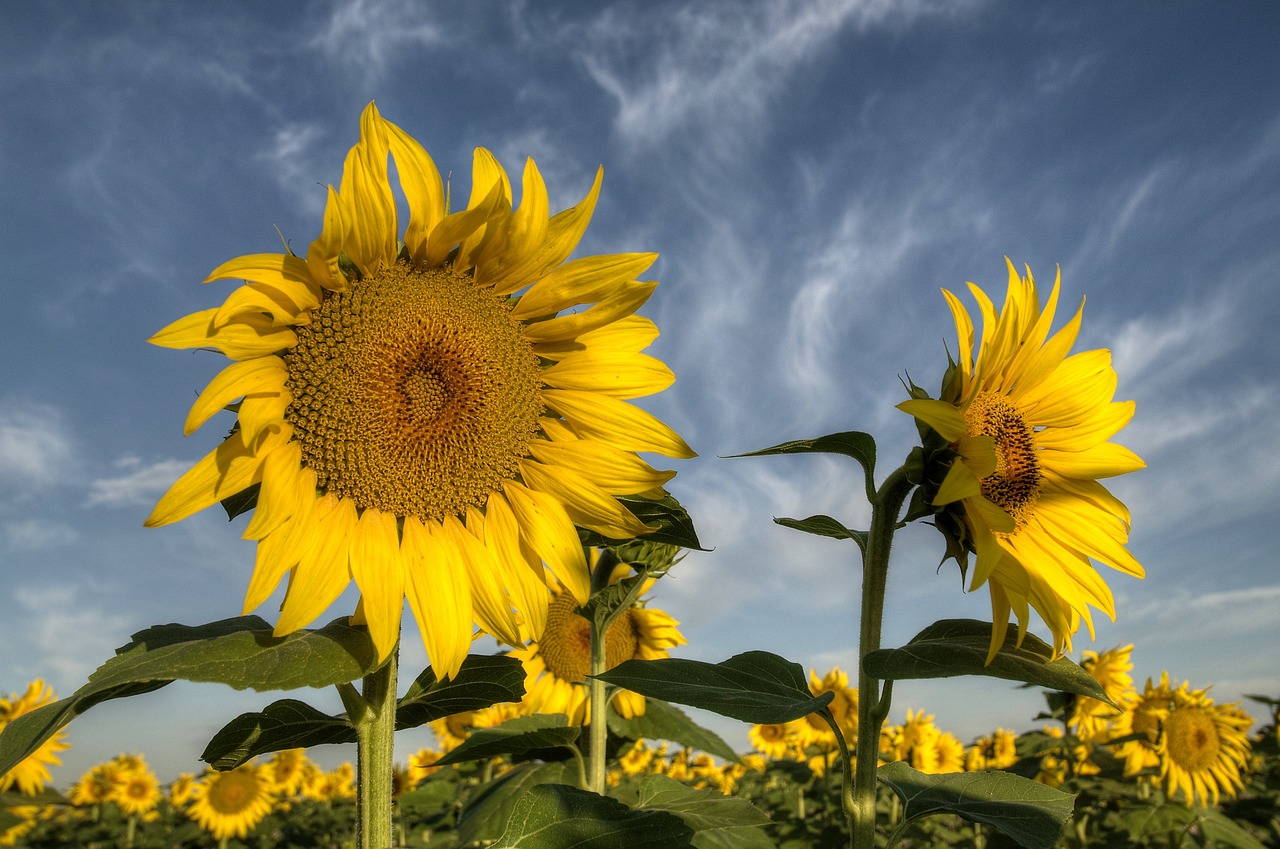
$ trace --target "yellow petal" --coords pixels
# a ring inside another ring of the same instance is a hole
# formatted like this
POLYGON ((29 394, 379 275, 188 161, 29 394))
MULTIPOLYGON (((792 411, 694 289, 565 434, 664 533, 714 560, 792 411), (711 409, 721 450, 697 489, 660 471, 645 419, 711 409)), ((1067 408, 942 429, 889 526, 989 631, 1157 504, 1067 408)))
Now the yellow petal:
POLYGON ((548 614, 549 594, 546 575, 540 558, 527 556, 521 545, 519 524, 506 499, 501 493, 493 492, 488 498, 479 535, 494 557, 495 562, 505 575, 503 582, 507 589, 513 606, 524 614, 527 637, 535 640, 541 638, 548 614))
POLYGON ((1132 418, 1136 409, 1133 401, 1104 404, 1094 409, 1088 416, 1077 421, 1068 427, 1049 427, 1035 433, 1035 442, 1039 448, 1058 449, 1077 452, 1094 446, 1105 441, 1122 429, 1132 418))
POLYGON ((956 325, 959 344, 959 356, 958 363, 966 376, 971 376, 973 367, 973 354, 974 330, 972 321, 967 311, 960 300, 949 290, 943 289, 942 292, 952 312, 954 321, 956 325))
POLYGON ((254 571, 246 595, 243 612, 247 613, 260 605, 275 589, 283 575, 293 569, 304 557, 308 557, 317 542, 317 534, 312 531, 312 518, 316 509, 316 475, 311 469, 303 468, 297 474, 292 492, 283 493, 281 497, 290 499, 289 518, 259 542, 254 571))
POLYGON ((625 450, 654 452, 677 458, 689 458, 697 456, 678 434, 651 414, 624 401, 595 393, 572 390, 547 389, 542 392, 544 403, 567 420, 572 428, 581 436, 597 439, 625 450))
POLYGON ((941 506, 968 498, 981 497, 981 489, 979 480, 970 468, 958 458, 951 465, 944 480, 934 497, 932 503, 936 506, 941 506))
POLYGON ((207 347, 218 350, 230 359, 241 360, 270 355, 296 345, 296 335, 287 327, 273 327, 270 317, 259 314, 244 314, 236 316, 219 326, 214 323, 218 309, 214 308, 191 314, 168 325, 148 340, 158 346, 178 349, 207 347))
POLYGON ((178 521, 243 490, 260 479, 263 458, 288 439, 289 433, 279 431, 268 434, 261 444, 254 447, 246 446, 238 432, 232 434, 177 480, 160 500, 145 522, 146 527, 154 527, 178 521))
POLYGON ((444 540, 438 525, 422 523, 415 515, 404 519, 401 548, 405 563, 406 593, 414 616, 417 621, 431 665, 440 679, 457 675, 470 647, 473 621, 470 584, 460 556, 452 545, 444 540))
POLYGON ((351 576, 359 587, 365 620, 380 660, 387 657, 397 644, 400 633, 400 623, 405 595, 405 578, 395 515, 367 507, 356 522, 350 548, 350 566, 351 576))
POLYGON ((657 529, 643 523, 611 496, 593 484, 589 478, 563 467, 550 467, 523 459, 520 464, 522 478, 529 488, 552 496, 563 506, 569 518, 574 524, 594 530, 611 539, 628 539, 657 529))
POLYGON ((184 434, 188 436, 219 411, 235 400, 252 394, 278 394, 282 391, 288 374, 283 362, 274 355, 230 363, 208 385, 193 404, 184 426, 184 434))
POLYGON ((317 537, 313 546, 294 568, 278 621, 273 632, 277 636, 283 636, 310 624, 324 612, 350 584, 351 576, 349 557, 352 535, 357 521, 355 504, 349 499, 339 499, 331 494, 320 499, 311 520, 311 532, 317 537))
POLYGON ((541 279, 519 298, 512 311, 513 318, 525 320, 552 314, 577 305, 597 302, 621 290, 653 264, 658 255, 654 253, 631 253, 588 257, 572 261, 557 268, 541 279))
POLYGON ((1043 450, 1038 456, 1044 466, 1063 476, 1078 479, 1097 479, 1129 473, 1146 467, 1145 462, 1132 451, 1115 443, 1105 442, 1082 451, 1043 450))
POLYGON ((286 389, 273 394, 257 393, 247 396, 241 401, 237 414, 243 441, 252 446, 266 431, 287 426, 284 416, 285 410, 293 398, 286 389))
POLYGON ((529 443, 529 452, 536 459, 545 464, 570 469, 591 479, 594 484, 612 495, 630 495, 648 491, 661 486, 675 476, 676 472, 656 470, 634 453, 592 440, 573 439, 567 442, 561 441, 534 440, 529 443))
MULTIPOLYGON (((541 248, 547 234, 549 218, 549 202, 545 184, 532 158, 526 160, 523 176, 521 205, 504 223, 500 241, 488 249, 485 256, 477 257, 476 282, 480 285, 488 285, 490 281, 517 267, 541 248)), ((500 295, 506 292, 498 291, 500 295)))
POLYGON ((594 306, 582 312, 567 314, 528 325, 525 329, 525 337, 534 343, 564 341, 603 327, 632 314, 649 299, 658 284, 651 281, 627 285, 594 306))
MULTIPOLYGON (((442 265, 452 250, 491 220, 502 214, 502 206, 504 202, 502 183, 495 183, 486 197, 479 203, 459 212, 450 214, 441 220, 431 232, 428 239, 425 262, 428 267, 434 267, 442 265)), ((455 267, 462 272, 468 269, 459 265, 455 259, 455 267)))
POLYGON ((637 398, 657 393, 671 386, 675 380, 675 374, 660 360, 646 355, 603 351, 585 351, 567 357, 542 372, 544 384, 560 389, 591 391, 623 399, 637 398))
POLYGON ((445 215, 445 202, 442 181, 438 170, 428 153, 418 142, 394 124, 384 121, 384 126, 409 211, 409 221, 404 237, 404 242, 414 263, 425 262, 428 236, 445 215))
POLYGON ((462 240, 454 266, 461 269, 472 268, 481 260, 485 247, 500 236, 501 224, 511 212, 511 192, 509 179, 504 169, 491 152, 478 146, 473 153, 472 186, 469 207, 483 206, 494 188, 501 191, 500 203, 495 207, 495 217, 482 227, 475 230, 462 240))
POLYGON ((963 413, 954 405, 945 401, 928 399, 914 399, 897 404, 898 409, 922 421, 936 431, 947 441, 953 443, 957 442, 966 435, 967 429, 963 413))
POLYGON ((345 291, 349 284, 339 266, 339 256, 347 240, 350 227, 349 216, 343 200, 331 184, 327 190, 327 197, 321 234, 309 246, 305 260, 311 277, 317 284, 326 289, 337 292, 345 291))
POLYGON ((396 252, 398 231, 395 205, 388 177, 387 159, 389 147, 383 123, 374 104, 370 103, 361 115, 361 139, 348 152, 339 193, 346 207, 349 229, 342 248, 363 274, 370 277, 382 266, 393 262, 396 252))
MULTIPOLYGON (((301 446, 295 441, 289 441, 265 457, 262 468, 261 483, 252 517, 242 534, 243 539, 261 540, 276 529, 294 514, 300 482, 301 446)), ((314 481, 311 495, 314 499, 314 481)))
POLYGON ((493 555, 472 532, 462 525, 456 518, 449 516, 442 523, 446 537, 458 552, 465 567, 470 584, 473 615, 482 628, 498 640, 513 645, 521 643, 519 628, 514 616, 502 582, 504 571, 494 561, 493 555))
POLYGON ((221 264, 205 278, 204 283, 222 279, 241 279, 266 284, 289 292, 301 285, 318 295, 320 287, 312 278, 305 259, 288 254, 252 254, 238 257, 221 264))
POLYGON ((637 353, 648 347, 659 335, 657 327, 649 318, 629 314, 603 327, 588 332, 571 339, 537 343, 533 346, 536 354, 541 358, 558 361, 575 352, 587 350, 637 353))
POLYGON ((271 316, 271 324, 276 327, 309 323, 311 317, 306 312, 319 305, 319 297, 308 285, 299 283, 287 287, 251 282, 233 291, 224 302, 215 315, 213 325, 220 326, 234 316, 247 313, 265 313, 271 316))
POLYGON ((505 481, 502 487, 520 525, 521 535, 580 604, 585 604, 590 595, 590 577, 584 553, 577 533, 564 508, 556 499, 512 481, 505 481))

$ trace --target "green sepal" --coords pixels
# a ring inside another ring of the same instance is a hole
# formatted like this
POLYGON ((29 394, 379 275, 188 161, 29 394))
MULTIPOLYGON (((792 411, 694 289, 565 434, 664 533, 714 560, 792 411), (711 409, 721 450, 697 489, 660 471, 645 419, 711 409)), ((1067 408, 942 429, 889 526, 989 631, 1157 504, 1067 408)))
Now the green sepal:
POLYGON ((659 810, 634 810, 613 799, 561 784, 541 784, 532 788, 516 802, 506 828, 491 849, 564 849, 569 846, 578 849, 679 849, 690 846, 694 832, 677 815, 659 810))
POLYGON ((330 716, 299 700, 285 699, 271 703, 260 712, 245 713, 235 718, 216 733, 199 758, 221 772, 233 769, 259 755, 294 748, 309 748, 313 746, 356 742, 357 734, 345 715, 330 716))
POLYGON ((643 695, 707 710, 749 723, 762 724, 783 723, 822 710, 833 700, 835 694, 828 692, 813 697, 801 666, 768 652, 750 650, 717 664, 685 659, 628 660, 597 677, 609 683, 643 695))
POLYGON ((0 774, 9 770, 82 712, 103 701, 151 692, 175 680, 222 683, 237 689, 284 690, 305 687, 325 687, 361 678, 379 666, 375 649, 366 629, 350 627, 345 616, 318 630, 300 630, 283 637, 272 637, 272 626, 259 617, 249 616, 217 621, 202 626, 160 625, 135 633, 131 642, 89 676, 88 682, 70 696, 14 719, 0 734, 0 774))
POLYGON ((610 731, 617 736, 631 740, 664 740, 703 751, 730 762, 740 762, 740 757, 729 744, 713 732, 696 723, 680 709, 669 703, 655 698, 647 698, 645 704, 645 713, 632 718, 624 718, 611 708, 607 714, 607 723, 610 731))
POLYGON ((998 770, 932 775, 921 773, 902 762, 894 762, 879 768, 877 778, 894 791, 902 801, 904 822, 937 813, 953 813, 968 821, 988 825, 999 830, 1026 849, 1049 849, 1057 843, 1064 825, 1073 813, 1075 794, 1068 794, 1035 781, 998 770))
POLYGON ((663 811, 676 815, 696 834, 690 843, 699 849, 771 849, 776 845, 760 827, 771 822, 770 816, 745 799, 730 797, 710 789, 695 789, 666 775, 648 775, 641 781, 638 801, 634 809, 663 811))
POLYGON ((990 664, 986 664, 993 628, 993 624, 975 620, 957 619, 937 621, 920 632, 901 648, 882 649, 868 653, 863 662, 863 668, 870 676, 883 680, 937 678, 973 675, 1000 678, 1091 697, 1112 705, 1100 684, 1085 670, 1064 656, 1053 660, 1053 648, 1030 633, 1024 634, 1021 646, 1017 646, 1016 626, 1010 624, 1003 643, 990 664))
POLYGON ((582 528, 578 529, 579 537, 584 547, 605 547, 621 545, 635 541, 649 541, 666 543, 689 549, 707 551, 701 545, 689 514, 675 497, 668 495, 660 499, 624 496, 617 499, 628 511, 645 524, 658 526, 655 530, 634 538, 616 539, 582 528))
POLYGON ((876 447, 874 439, 871 435, 863 432, 851 431, 832 434, 811 439, 794 440, 759 450, 728 456, 733 458, 808 453, 835 453, 851 457, 859 462, 864 470, 866 494, 869 502, 874 502, 876 493, 874 478, 874 469, 876 457, 876 447))
POLYGON ((465 741, 435 762, 436 766, 508 755, 519 757, 544 750, 566 747, 575 742, 582 730, 579 726, 568 726, 568 718, 562 714, 536 714, 512 719, 492 728, 475 729, 465 741))
POLYGON ((812 534, 837 539, 852 539, 865 554, 868 532, 849 529, 832 517, 820 514, 802 520, 798 519, 782 517, 775 517, 773 521, 779 525, 812 534))

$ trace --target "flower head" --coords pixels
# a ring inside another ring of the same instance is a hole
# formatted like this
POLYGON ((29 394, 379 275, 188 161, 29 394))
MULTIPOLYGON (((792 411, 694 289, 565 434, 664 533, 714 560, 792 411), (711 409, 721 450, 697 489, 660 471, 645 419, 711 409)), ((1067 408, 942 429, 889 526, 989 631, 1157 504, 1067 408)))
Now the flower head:
MULTIPOLYGON (((65 734, 59 731, 41 744, 37 749, 0 777, 0 792, 15 786, 25 795, 35 795, 52 780, 48 767, 62 763, 55 753, 69 748, 65 734)), ((19 717, 55 701, 56 696, 51 688, 40 678, 30 682, 24 694, 11 693, 6 697, 0 696, 0 731, 19 717)))
POLYGON ((1163 721, 1157 749, 1160 779, 1169 795, 1179 792, 1188 804, 1216 805, 1221 795, 1234 798, 1243 785, 1241 775, 1249 760, 1251 747, 1246 734, 1253 720, 1235 705, 1217 705, 1201 691, 1188 691, 1185 686, 1173 691, 1170 708, 1163 721))
POLYGON ((1115 619, 1112 592, 1089 561, 1096 560, 1139 578, 1144 569, 1126 549, 1130 511, 1097 480, 1137 470, 1145 465, 1131 450, 1107 441, 1133 417, 1134 402, 1112 402, 1117 381, 1108 350, 1095 350, 1069 355, 1080 326, 1082 306, 1067 325, 1049 336, 1059 297, 1059 279, 1043 306, 1030 271, 1023 279, 1010 261, 1007 297, 999 312, 983 290, 970 283, 984 320, 981 345, 974 351, 974 323, 958 298, 944 289, 959 335, 959 360, 949 372, 940 401, 918 396, 897 406, 941 437, 945 478, 925 484, 936 489, 930 501, 950 539, 949 550, 965 566, 969 550, 977 554, 969 590, 989 586, 994 622, 989 660, 1003 643, 1011 611, 1016 616, 1021 640, 1031 607, 1050 625, 1056 652, 1070 651, 1071 638, 1083 620, 1092 635, 1091 606, 1115 619))
POLYGON ((660 497, 673 473, 651 468, 636 452, 694 456, 678 434, 628 401, 666 389, 675 378, 663 363, 640 352, 658 335, 653 323, 634 314, 657 285, 635 279, 656 259, 652 253, 568 258, 584 233, 598 197, 600 174, 580 205, 550 216, 546 188, 532 160, 525 166, 520 207, 513 209, 510 179, 488 150, 476 149, 467 207, 453 211, 436 167, 420 144, 369 106, 362 116, 360 141, 348 153, 339 189, 329 188, 322 231, 304 255, 254 253, 215 268, 208 279, 246 279, 222 304, 175 321, 150 340, 168 348, 215 348, 233 361, 201 392, 186 421, 187 434, 235 402, 236 425, 228 437, 173 485, 146 521, 151 526, 174 522, 236 494, 256 489, 256 508, 243 535, 258 542, 257 560, 243 607, 254 610, 290 575, 275 633, 282 636, 314 621, 354 580, 362 596, 355 621, 367 624, 380 656, 387 656, 399 637, 402 603, 408 599, 433 665, 444 676, 456 674, 473 638, 473 623, 505 643, 519 644, 521 623, 539 635, 547 617, 546 569, 582 603, 590 582, 575 524, 619 540, 652 531, 617 499, 621 496, 660 497), (402 228, 389 179, 388 156, 392 157, 409 212, 402 228))
POLYGON ((274 800, 269 779, 258 765, 245 764, 229 771, 208 773, 197 783, 194 800, 187 811, 187 815, 218 840, 234 837, 243 838, 259 824, 271 810, 274 800))

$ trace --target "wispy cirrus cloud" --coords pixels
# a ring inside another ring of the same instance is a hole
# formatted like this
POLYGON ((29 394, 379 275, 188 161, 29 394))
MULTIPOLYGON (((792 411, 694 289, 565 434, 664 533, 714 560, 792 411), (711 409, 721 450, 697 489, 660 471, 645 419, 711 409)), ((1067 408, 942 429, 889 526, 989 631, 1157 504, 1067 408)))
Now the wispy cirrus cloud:
POLYGON ((0 404, 0 478, 6 482, 5 498, 21 499, 27 490, 46 489, 64 481, 72 471, 76 452, 73 439, 61 411, 50 405, 9 398, 0 404))
POLYGON ((130 507, 150 505, 193 465, 188 461, 168 459, 145 464, 135 456, 118 461, 115 466, 124 472, 118 476, 94 479, 89 484, 89 491, 82 505, 87 508, 98 507, 130 507))

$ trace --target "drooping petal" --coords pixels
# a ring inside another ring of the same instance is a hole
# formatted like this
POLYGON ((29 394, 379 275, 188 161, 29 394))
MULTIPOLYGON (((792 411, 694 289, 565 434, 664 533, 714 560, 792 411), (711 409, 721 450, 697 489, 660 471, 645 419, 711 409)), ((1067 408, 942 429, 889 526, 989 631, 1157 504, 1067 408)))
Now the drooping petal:
POLYGON ((574 429, 582 436, 592 437, 625 450, 654 452, 677 458, 689 458, 697 456, 676 432, 650 414, 624 401, 588 392, 552 389, 543 391, 542 396, 547 406, 566 418, 574 429))
POLYGON ((325 611, 351 583, 349 557, 352 537, 357 521, 356 505, 349 499, 339 499, 331 494, 321 497, 312 516, 310 533, 315 536, 314 546, 305 554, 293 570, 280 614, 273 632, 277 636, 282 636, 309 625, 325 611))
POLYGON ((590 577, 584 553, 576 531, 561 504, 553 498, 512 481, 503 483, 503 490, 520 525, 521 535, 581 605, 587 603, 590 591, 590 577))
POLYGON ((505 571, 507 588, 515 607, 523 614, 528 637, 535 640, 540 638, 546 625, 549 595, 546 575, 540 558, 527 556, 520 543, 521 534, 518 522, 506 498, 501 493, 493 492, 487 502, 483 522, 483 541, 493 554, 498 565, 505 571))
POLYGON ((351 576, 360 590, 364 616, 380 660, 388 656, 399 640, 401 615, 405 597, 405 578, 395 515, 368 507, 360 516, 355 526, 351 543, 349 560, 351 576))
POLYGON ((269 453, 289 438, 290 430, 286 428, 269 434, 258 446, 247 446, 236 432, 232 434, 175 482, 160 500, 144 524, 148 527, 156 527, 178 521, 243 490, 260 479, 262 462, 269 453))
POLYGON ((415 515, 404 520, 401 548, 405 564, 406 592, 411 609, 418 624, 431 665, 440 678, 456 676, 471 644, 473 618, 470 586, 465 567, 456 549, 443 538, 443 533, 438 525, 422 523, 415 515))
POLYGON ((521 639, 518 626, 501 580, 504 571, 494 562, 493 555, 472 532, 465 527, 455 518, 450 516, 443 521, 444 536, 457 550, 466 569, 471 589, 471 598, 475 621, 487 632, 500 641, 512 645, 521 644, 521 639))
POLYGON ((283 390, 288 374, 283 362, 277 357, 267 356, 232 363, 221 371, 200 394, 190 410, 184 426, 184 435, 190 435, 210 418, 236 399, 255 394, 278 394, 283 390))

